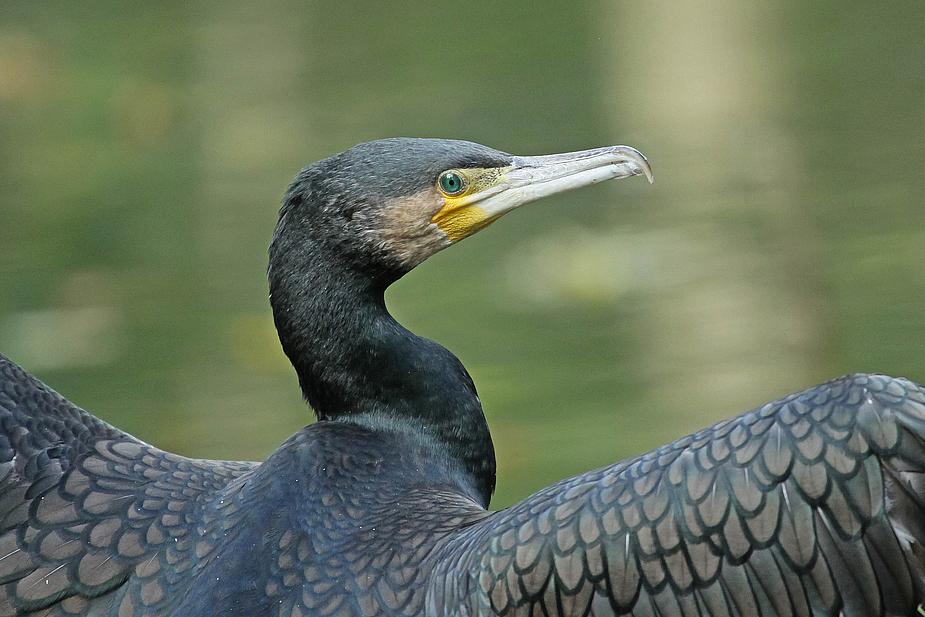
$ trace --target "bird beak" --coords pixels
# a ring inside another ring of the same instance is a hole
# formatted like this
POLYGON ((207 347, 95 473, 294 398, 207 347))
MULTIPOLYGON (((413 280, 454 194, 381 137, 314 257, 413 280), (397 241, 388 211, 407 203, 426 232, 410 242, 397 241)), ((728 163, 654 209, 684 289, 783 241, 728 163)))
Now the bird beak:
POLYGON ((445 206, 431 219, 455 242, 482 229, 504 214, 518 207, 548 196, 606 180, 623 178, 644 174, 652 183, 653 175, 647 160, 639 151, 627 146, 612 146, 577 152, 530 157, 514 156, 511 165, 498 174, 498 169, 477 170, 494 174, 497 179, 484 188, 455 198, 447 197, 445 206))

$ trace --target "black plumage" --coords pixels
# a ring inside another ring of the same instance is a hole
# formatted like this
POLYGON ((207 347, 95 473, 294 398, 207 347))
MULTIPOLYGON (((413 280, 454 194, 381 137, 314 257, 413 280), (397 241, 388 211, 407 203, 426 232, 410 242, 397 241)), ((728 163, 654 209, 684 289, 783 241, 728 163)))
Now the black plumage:
POLYGON ((486 510, 494 482, 494 453, 475 387, 460 362, 447 350, 402 328, 385 310, 383 291, 422 259, 533 198, 594 181, 649 171, 642 156, 629 149, 608 149, 548 158, 515 157, 473 144, 435 140, 388 140, 366 144, 306 168, 289 189, 270 251, 271 302, 282 344, 320 421, 295 434, 263 463, 192 460, 156 449, 80 410, 0 355, 0 615, 911 615, 925 598, 922 543, 925 539, 925 390, 908 381, 864 374, 844 377, 746 413, 639 457, 562 481, 499 513, 486 510), (451 195, 438 191, 438 181, 450 169, 470 188, 451 195))

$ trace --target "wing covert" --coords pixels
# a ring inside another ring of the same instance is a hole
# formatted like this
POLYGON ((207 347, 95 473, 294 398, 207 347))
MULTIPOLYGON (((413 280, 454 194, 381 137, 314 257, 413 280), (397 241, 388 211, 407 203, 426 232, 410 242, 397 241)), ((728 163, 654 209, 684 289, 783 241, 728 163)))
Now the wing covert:
POLYGON ((89 415, 0 355, 0 616, 37 613, 48 615, 124 614, 129 615, 160 614, 194 569, 206 563, 225 527, 233 527, 238 484, 233 481, 254 468, 255 464, 193 460, 163 452, 89 415))
POLYGON ((458 606, 477 615, 811 615, 911 615, 923 598, 922 542, 925 538, 925 507, 920 496, 925 469, 925 393, 914 383, 879 376, 853 375, 801 392, 721 423, 639 457, 560 482, 476 524, 445 546, 446 562, 471 573, 467 578, 439 569, 431 589, 434 605, 458 606))

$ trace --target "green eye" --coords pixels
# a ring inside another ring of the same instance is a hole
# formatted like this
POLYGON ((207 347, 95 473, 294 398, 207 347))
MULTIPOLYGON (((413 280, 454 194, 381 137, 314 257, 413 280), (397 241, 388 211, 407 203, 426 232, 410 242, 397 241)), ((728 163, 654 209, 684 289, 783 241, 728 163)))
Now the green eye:
POLYGON ((447 195, 452 196, 458 195, 464 191, 466 187, 466 183, 463 177, 458 173, 454 171, 446 171, 441 174, 438 179, 438 185, 441 191, 447 195))

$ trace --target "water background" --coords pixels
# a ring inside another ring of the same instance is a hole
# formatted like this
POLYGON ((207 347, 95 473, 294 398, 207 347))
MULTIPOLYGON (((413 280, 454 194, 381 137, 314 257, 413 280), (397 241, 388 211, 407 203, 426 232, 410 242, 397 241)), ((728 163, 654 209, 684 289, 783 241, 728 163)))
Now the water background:
POLYGON ((925 10, 920 2, 693 2, 553 1, 360 3, 354 2, 4 2, 0 6, 0 349, 85 409, 161 448, 196 457, 260 460, 312 418, 275 337, 266 297, 266 251, 284 188, 302 166, 360 142, 393 135, 465 138, 518 154, 546 154, 625 142, 648 155, 657 181, 616 181, 551 198, 512 213, 488 230, 431 259, 388 292, 389 307, 404 325, 453 349, 475 377, 499 454, 499 482, 494 506, 505 506, 558 479, 637 454, 736 413, 849 371, 884 372, 925 382, 925 10))

